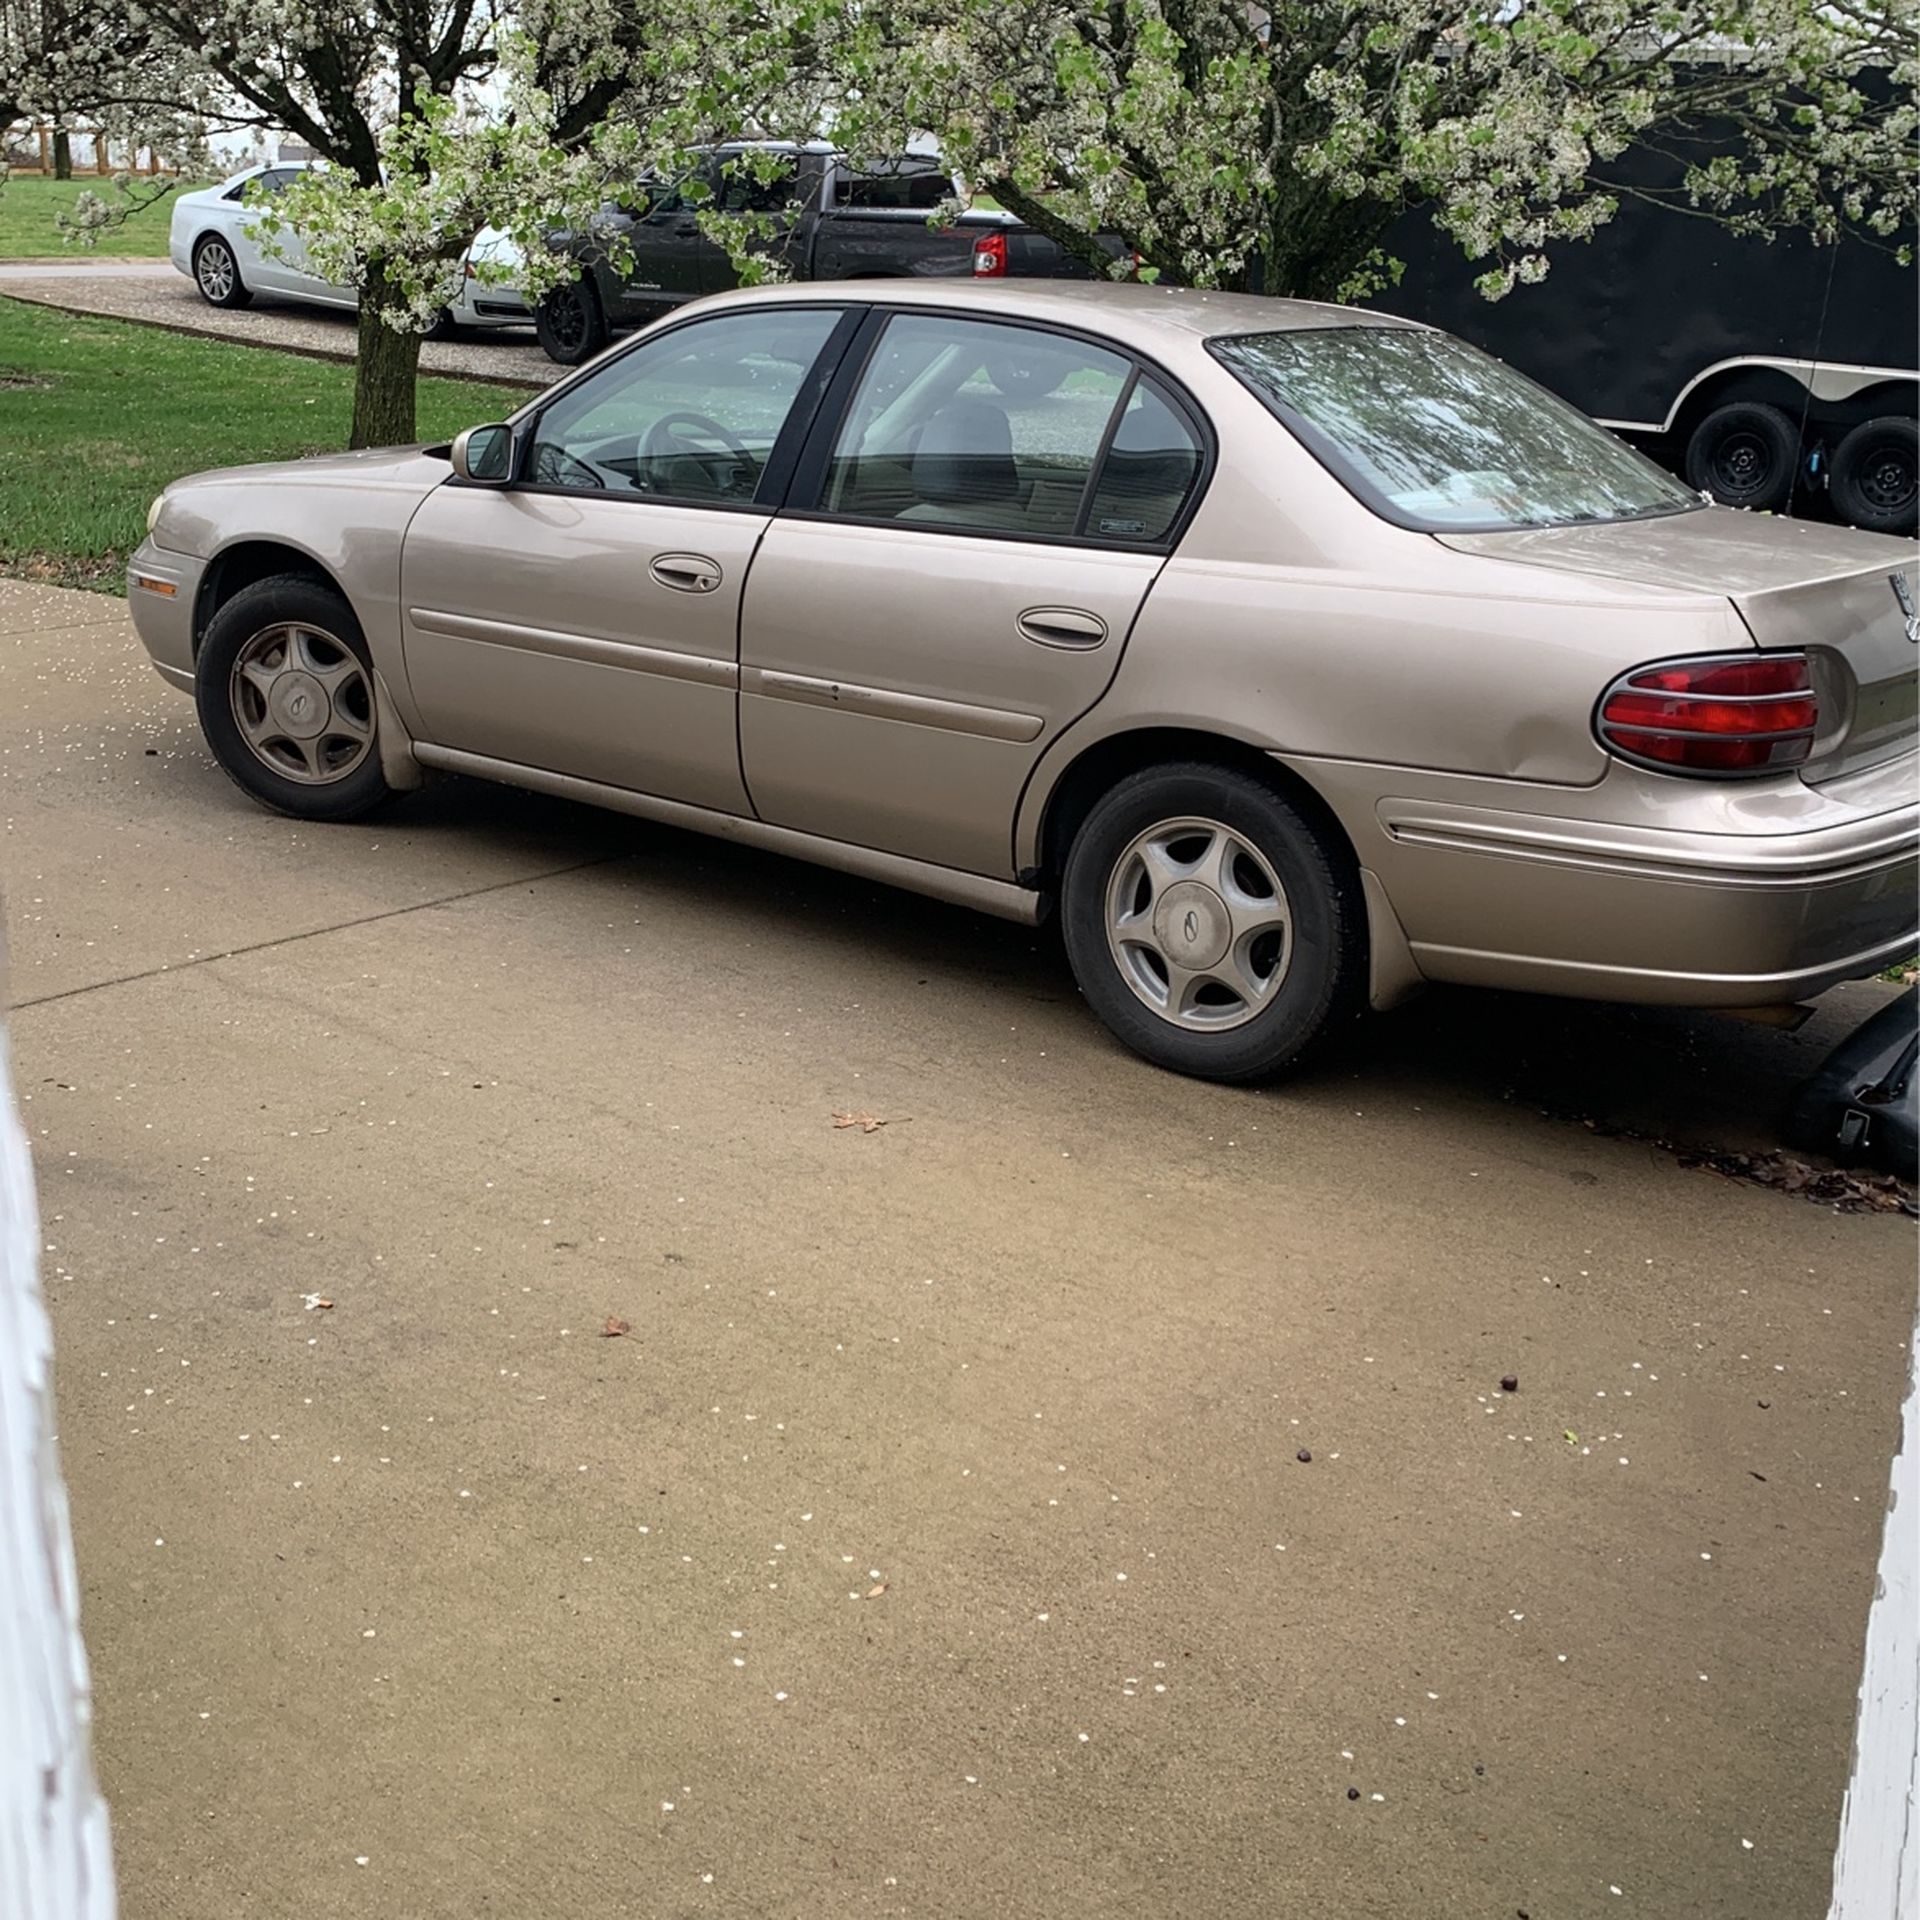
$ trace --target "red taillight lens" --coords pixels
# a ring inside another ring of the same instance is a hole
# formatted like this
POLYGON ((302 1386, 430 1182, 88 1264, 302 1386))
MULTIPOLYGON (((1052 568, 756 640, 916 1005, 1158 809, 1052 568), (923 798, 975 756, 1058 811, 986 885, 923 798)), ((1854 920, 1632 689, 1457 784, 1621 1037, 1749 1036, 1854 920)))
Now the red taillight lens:
POLYGON ((1006 276, 1008 269, 1008 249, 1005 234, 995 233, 977 239, 974 245, 972 258, 973 272, 976 277, 993 277, 1006 276))
POLYGON ((1808 758, 1820 715, 1806 656, 1770 654, 1662 662, 1637 669, 1616 681, 1601 698, 1594 726, 1602 745, 1622 758, 1665 771, 1702 774, 1759 773, 1798 765, 1808 758))

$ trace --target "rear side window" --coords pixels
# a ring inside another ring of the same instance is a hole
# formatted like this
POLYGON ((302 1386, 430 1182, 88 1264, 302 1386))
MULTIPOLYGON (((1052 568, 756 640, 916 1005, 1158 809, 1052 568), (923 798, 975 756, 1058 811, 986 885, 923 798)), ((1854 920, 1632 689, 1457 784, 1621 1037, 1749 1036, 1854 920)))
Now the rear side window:
POLYGON ((275 195, 285 190, 298 176, 299 169, 286 168, 271 170, 251 177, 230 189, 225 197, 231 201, 275 195))
POLYGON ((1155 384, 1139 379, 1129 357, 1089 342, 1028 327, 905 313, 891 318, 862 375, 828 466, 822 506, 829 512, 859 519, 1051 540, 1160 541, 1176 523, 1200 466, 1197 441, 1155 384))
POLYGON ((1134 386, 1114 432, 1089 504, 1084 531, 1093 538, 1150 542, 1163 541, 1177 523, 1201 470, 1202 450, 1192 427, 1154 379, 1144 375, 1134 386))
POLYGON ((835 198, 838 205, 846 208, 933 211, 954 194, 948 176, 936 169, 922 167, 852 172, 843 169, 835 175, 835 198))

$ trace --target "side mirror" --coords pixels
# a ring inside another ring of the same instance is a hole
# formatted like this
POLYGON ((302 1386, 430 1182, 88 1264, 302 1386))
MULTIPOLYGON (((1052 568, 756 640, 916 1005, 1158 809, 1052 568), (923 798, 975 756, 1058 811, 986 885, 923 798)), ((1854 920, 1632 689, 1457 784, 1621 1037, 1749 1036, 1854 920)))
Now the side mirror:
POLYGON ((480 485, 503 486, 512 478, 514 436, 511 428, 504 424, 488 424, 470 428, 460 433, 451 445, 451 463, 455 474, 464 481, 480 485))

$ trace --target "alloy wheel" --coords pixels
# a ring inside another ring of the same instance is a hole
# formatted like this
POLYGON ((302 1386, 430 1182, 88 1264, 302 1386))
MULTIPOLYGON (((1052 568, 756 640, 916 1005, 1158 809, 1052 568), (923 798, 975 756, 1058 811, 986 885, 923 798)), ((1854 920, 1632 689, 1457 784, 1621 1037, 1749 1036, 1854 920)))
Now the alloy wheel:
POLYGON ((201 245, 196 264, 196 277, 201 290, 207 299, 216 303, 226 300, 233 293, 236 279, 236 268, 232 254, 222 242, 208 241, 201 245))
POLYGON ((265 629, 251 637, 237 652, 229 679, 231 709, 241 737, 258 761, 281 777, 304 785, 329 785, 348 778, 369 757, 375 738, 374 702, 369 674, 357 653, 320 628, 282 623, 265 629))
POLYGON ((1271 864, 1247 838, 1211 818, 1187 817, 1160 822, 1134 837, 1112 867, 1106 895, 1106 932, 1112 958, 1134 996, 1164 1020, 1191 1031, 1219 1032, 1243 1025, 1269 1005, 1286 974, 1292 951, 1292 919, 1286 894, 1271 864))
POLYGON ((555 344, 568 353, 579 351, 588 336, 588 319, 584 298, 576 287, 562 287, 549 296, 548 322, 555 344))

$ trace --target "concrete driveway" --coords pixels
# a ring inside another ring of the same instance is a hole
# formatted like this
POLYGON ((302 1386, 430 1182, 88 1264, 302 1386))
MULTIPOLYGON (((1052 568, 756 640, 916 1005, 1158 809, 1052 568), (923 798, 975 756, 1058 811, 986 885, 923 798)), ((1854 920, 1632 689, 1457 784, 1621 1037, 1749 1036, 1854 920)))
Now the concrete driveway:
POLYGON ((111 602, 0 583, 0 851, 13 937, 12 1038, 40 1171, 67 1466, 127 1920, 858 1915, 1410 1920, 1823 1914, 1914 1293, 1911 1225, 1736 1184, 1542 1111, 1667 1116, 1731 1137, 1804 1065, 1805 1041, 1707 1022, 1438 995, 1376 1026, 1316 1079, 1258 1094, 1175 1081, 1119 1055, 1080 1007, 1050 941, 830 875, 536 798, 449 782, 366 827, 310 829, 257 812, 220 775, 111 602))

